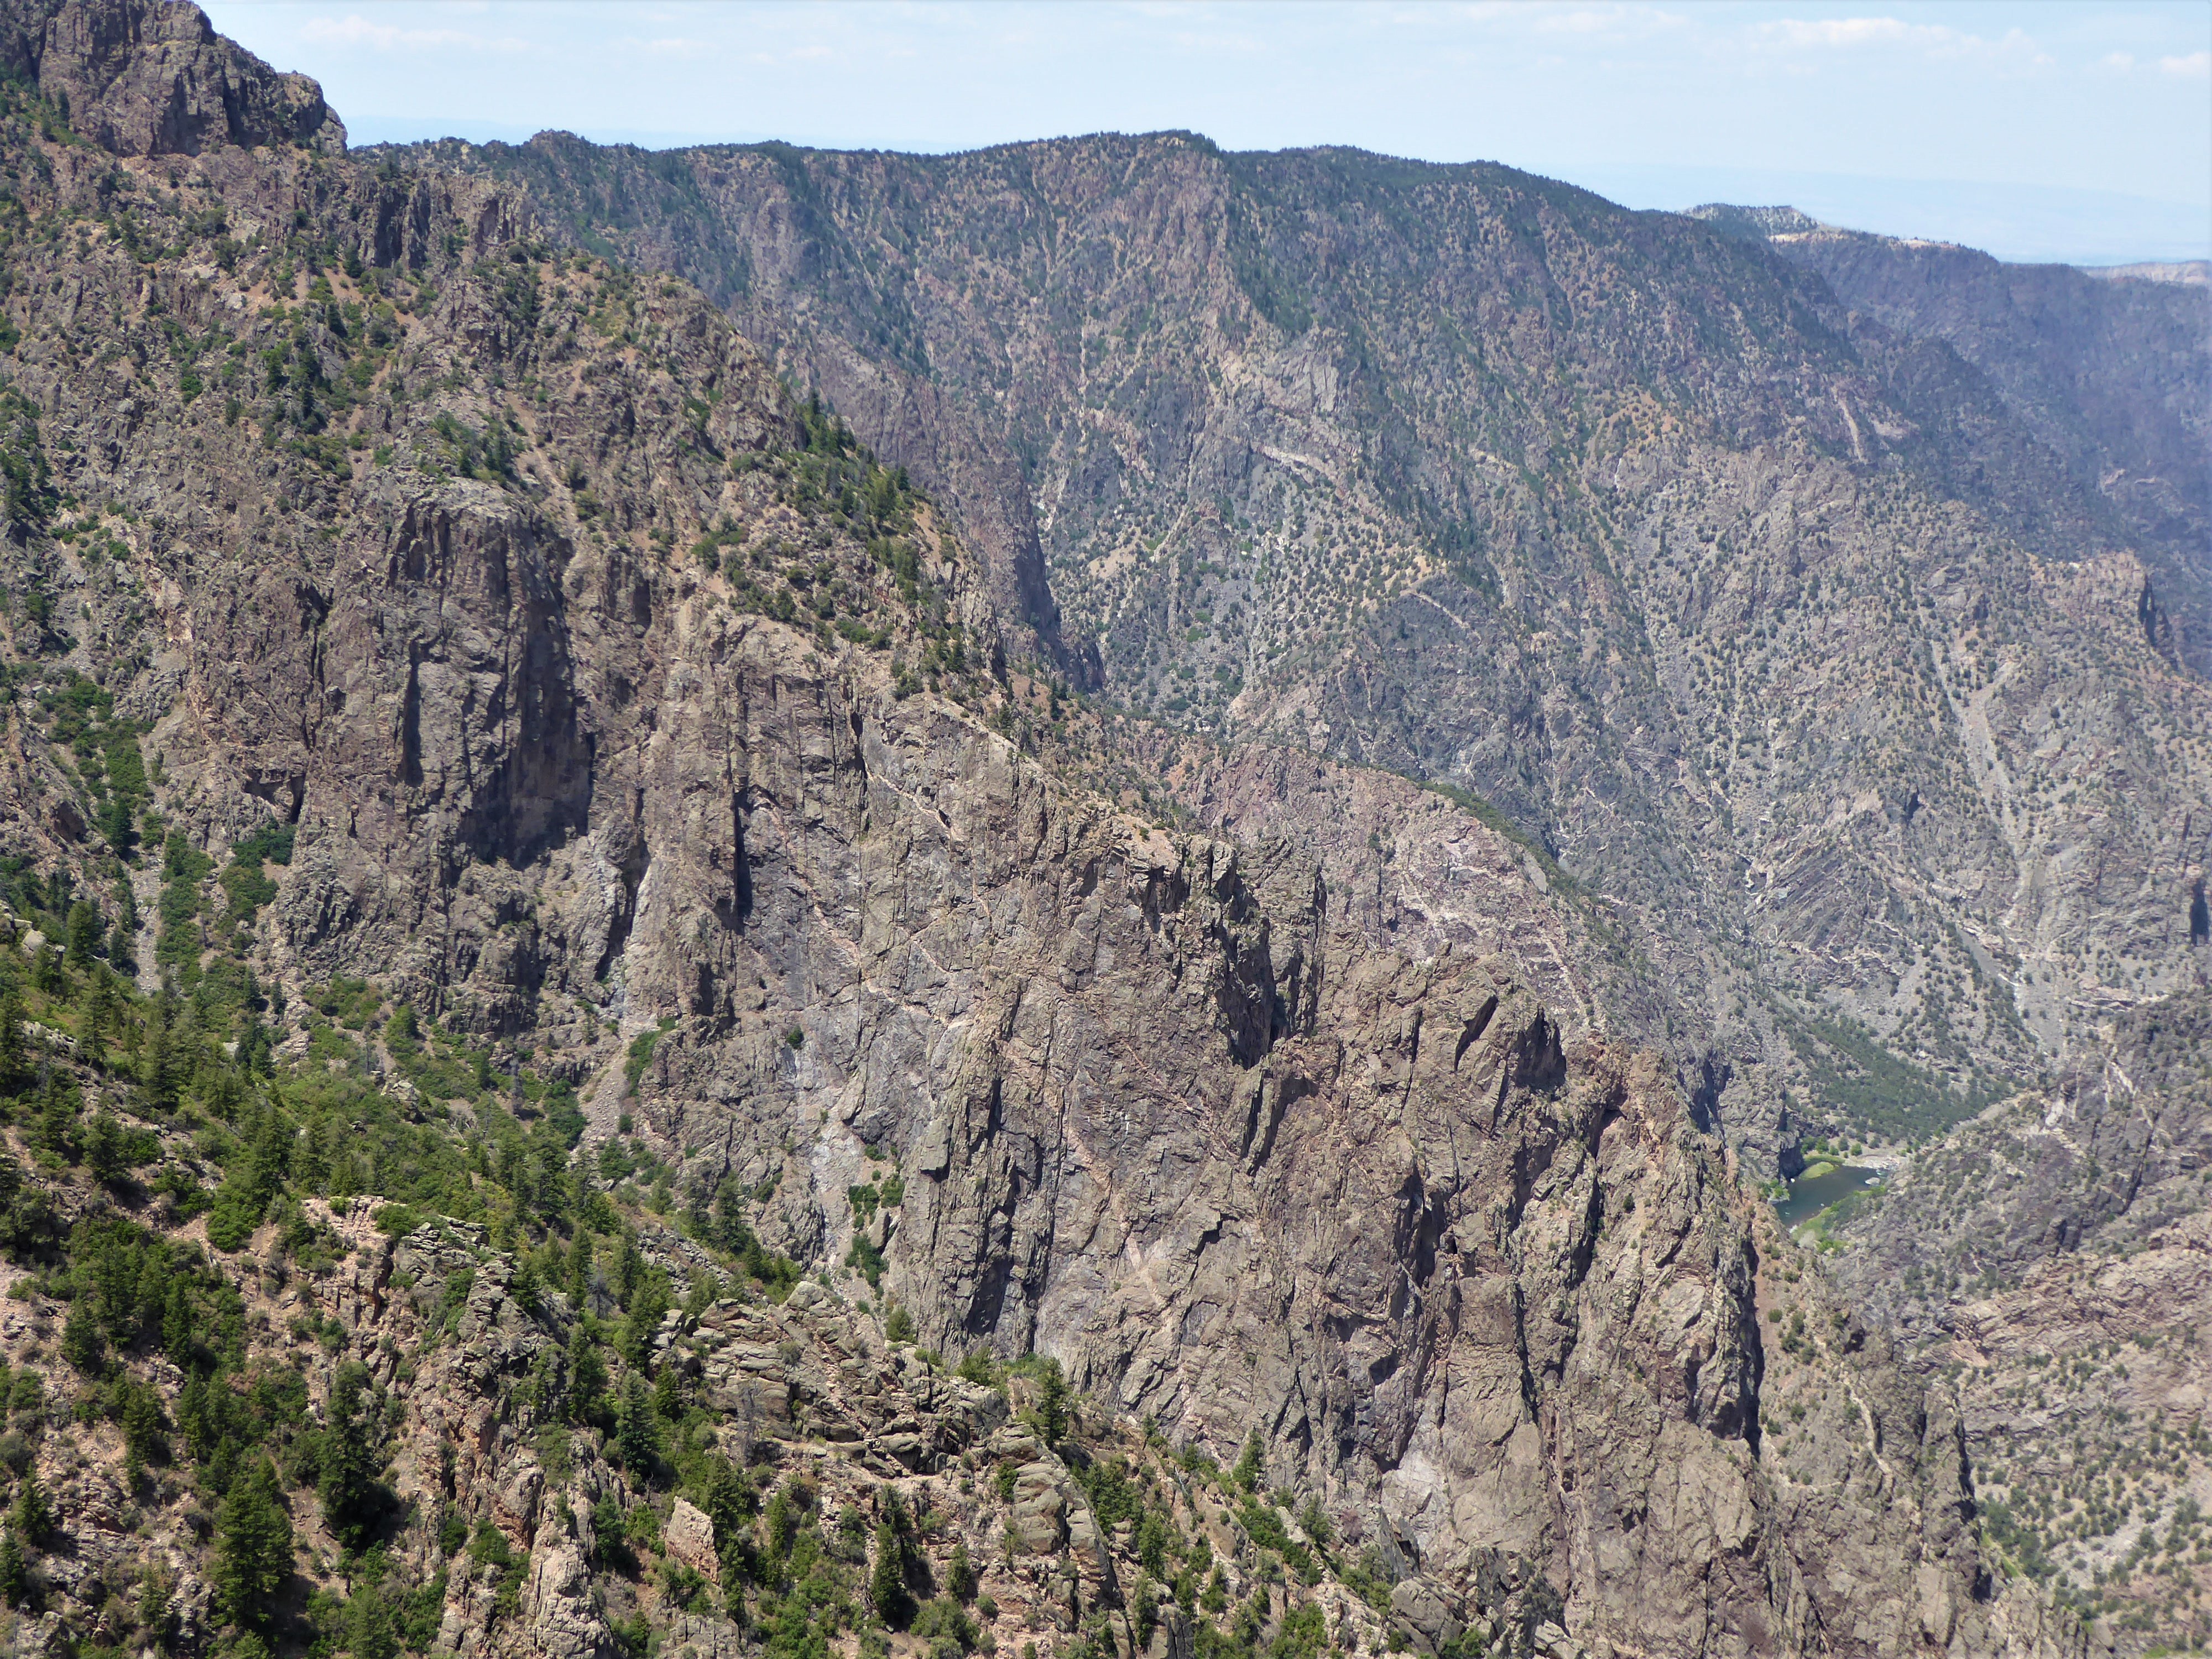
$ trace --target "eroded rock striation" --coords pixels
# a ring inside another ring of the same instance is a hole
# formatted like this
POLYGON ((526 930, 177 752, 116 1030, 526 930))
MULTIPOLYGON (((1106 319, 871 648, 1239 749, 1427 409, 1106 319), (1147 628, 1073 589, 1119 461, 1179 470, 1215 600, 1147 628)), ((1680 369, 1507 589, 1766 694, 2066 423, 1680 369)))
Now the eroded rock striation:
POLYGON ((1499 166, 1431 167, 1336 149, 1244 156, 1170 132, 1054 141, 940 158, 714 146, 652 157, 548 133, 523 146, 430 145, 393 154, 409 166, 523 185, 551 234, 696 281, 756 340, 934 489, 984 558, 1042 671, 1215 738, 1273 741, 1475 791, 1602 899, 1613 927, 1674 982, 1711 988, 1641 1028, 1768 1172, 1788 1172, 1804 1123, 1901 1142, 1970 1115, 2094 1033, 2095 1010, 2191 985, 2206 961, 2186 918, 2206 858, 2203 623, 2212 301, 2201 290, 2006 267, 1971 252, 1790 229, 1778 240, 1612 204, 1499 166))
MULTIPOLYGON (((808 399, 698 290, 556 246, 510 184, 349 159, 316 94, 269 77, 185 7, 78 0, 8 12, 39 78, 7 89, 6 645, 4 1053, 7 1341, 22 1471, 0 1562, 23 1647, 93 1639, 588 1656, 662 1647, 798 1656, 1034 1642, 1069 1659, 1419 1647, 1425 1653, 2086 1655, 2093 1637, 1995 1558, 1981 1536, 1958 1413, 1780 1233, 1723 1136, 1727 1079, 1685 1091, 1675 1060, 1642 1042, 1690 1000, 1649 957, 1549 848, 1480 803, 1295 747, 1223 747, 1086 706, 1012 659, 1048 645, 1024 569, 808 399)), ((2097 611, 2105 567, 2052 575, 2097 611)))
POLYGON ((2109 1023, 2098 1049, 2061 1071, 2051 1086, 1995 1107, 1926 1152, 1846 1225, 1837 1277, 1873 1318, 1897 1332, 1912 1370, 1956 1377, 1998 1540, 2010 1558, 2100 1615, 2130 1651, 2203 1634, 2206 1551, 2197 1523, 2212 1493, 2212 1437, 2205 1434, 2203 1346, 2212 1328, 2212 1227, 2208 1227, 2207 1183, 2212 1181, 2212 1006, 2202 992, 2150 1004, 2109 1023))

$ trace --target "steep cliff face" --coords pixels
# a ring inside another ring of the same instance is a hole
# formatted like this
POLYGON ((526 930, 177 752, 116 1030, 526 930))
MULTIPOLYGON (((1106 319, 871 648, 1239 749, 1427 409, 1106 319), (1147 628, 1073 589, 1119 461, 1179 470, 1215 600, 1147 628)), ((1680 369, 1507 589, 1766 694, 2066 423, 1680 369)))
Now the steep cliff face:
POLYGON ((1956 1377, 1999 1545, 2010 1559, 2108 1622, 2124 1651, 2142 1651, 2206 1634, 2212 1558, 2201 1516, 2212 1495, 2212 1442, 2203 1432, 2203 1346, 2212 1331, 2212 1229, 2205 1189, 2212 1176, 2212 1006, 2202 991, 2140 1007, 2106 1025, 2100 1048, 2063 1070, 2050 1087, 1994 1109, 1929 1151, 1844 1230, 1849 1248, 1834 1259, 1839 1281, 1869 1316, 1896 1331, 1915 1370, 1956 1377))
MULTIPOLYGON (((655 1471, 658 1434, 702 1500, 752 1439, 803 1474, 783 1516, 831 1493, 896 1523, 908 1475, 1013 1468, 1000 1504, 945 1497, 918 1586, 1007 1521, 1003 1635, 1077 1653, 1317 1652, 1308 1635, 1568 1653, 2077 1653, 2083 1638, 1979 1553, 1958 1433, 1798 1262, 1666 1065, 1616 1035, 1622 1008, 1667 1006, 1587 892, 1467 805, 1308 755, 1189 745, 1084 711, 1004 669, 1000 570, 818 408, 802 407, 699 294, 548 247, 508 189, 290 148, 91 148, 21 90, 9 94, 8 902, 70 955, 15 931, 0 975, 31 1015, 46 1075, 11 1054, 9 1144, 36 1171, 4 1196, 32 1310, 9 1352, 141 1438, 235 1395, 283 1468, 193 1451, 191 1477, 95 1467, 43 1415, 26 1466, 87 1500, 28 1540, 54 1558, 41 1643, 122 1628, 104 1597, 150 1566, 179 1632, 243 1617, 234 1541, 208 1557, 194 1504, 220 1500, 222 1539, 313 1467, 328 1528, 270 1573, 280 1645, 375 1617, 456 1652, 612 1654, 653 1632, 720 1654, 757 1618, 775 1652, 885 1639, 835 1570, 815 1584, 771 1509, 732 1565, 655 1471), (1126 1453, 1175 1526, 1218 1539, 1250 1626, 1192 1593, 1152 1625, 1094 1470, 1126 1453), (1092 1439, 1066 1443, 1040 1393, 1034 1440, 902 1344, 1066 1369, 1092 1439), (347 1474, 344 1405, 319 1348, 365 1365, 392 1461, 347 1474), (176 1317, 145 1314, 113 1217, 149 1228, 188 1297, 176 1317), (379 1568, 351 1562, 369 1476, 390 1482, 379 1568), (603 1534, 629 1505, 655 1575, 641 1581, 603 1534), (1252 1444, 1241 1481, 1165 1495, 1180 1478, 1252 1444), (1297 1534, 1256 1488, 1314 1502, 1297 1534), (1109 798, 1088 781, 1145 771, 1147 789, 1109 798)), ((61 9, 46 43, 121 15, 146 39, 199 40, 181 9, 61 9)))
POLYGON ((125 155, 196 155, 219 148, 302 145, 328 155, 345 153, 345 128, 324 103, 319 85, 305 75, 280 73, 215 31, 203 13, 190 5, 144 6, 128 0, 18 0, 0 20, 0 62, 51 103, 75 132, 107 151, 125 155))
POLYGON ((548 134, 523 147, 429 146, 397 155, 408 164, 526 185, 554 234, 696 280, 755 338, 936 488, 1000 577, 1001 610, 1029 616, 1046 670, 1219 738, 1270 740, 1467 787, 1494 803, 1598 895, 1633 947, 1696 994, 1651 1027, 1686 1079, 1711 1080, 1730 1132, 1772 1169, 1797 1115, 1896 1140, 1938 1129, 2088 1037, 2091 1011, 2192 982, 2188 885, 2205 860, 2206 685, 2175 625, 2203 575, 2189 502, 2203 483, 2201 294, 2163 312, 2106 294, 2085 336, 2039 357, 2041 306, 1961 331, 1923 308, 1862 306, 1774 248, 1666 216, 1636 215, 1505 168, 1419 167, 1343 151, 1241 157, 1170 134, 1063 141, 939 159, 729 147, 653 157, 548 134), (2191 481, 2154 513, 2143 489, 2105 489, 2112 468, 2191 481), (1054 644, 1031 571, 1040 559, 1061 617, 1054 644))
POLYGON ((2146 598, 2145 624, 2161 648, 2203 674, 2212 671, 2212 571, 2203 552, 2212 537, 2212 402, 2206 398, 2208 358, 2212 360, 2212 297, 2202 286, 2130 277, 2108 278, 2062 266, 2009 266, 1971 249, 1842 232, 1809 223, 1773 227, 1770 243, 1784 258, 1818 272, 1841 302, 1901 331, 1942 340, 1985 377, 2028 431, 2119 514, 2157 581, 2146 598))

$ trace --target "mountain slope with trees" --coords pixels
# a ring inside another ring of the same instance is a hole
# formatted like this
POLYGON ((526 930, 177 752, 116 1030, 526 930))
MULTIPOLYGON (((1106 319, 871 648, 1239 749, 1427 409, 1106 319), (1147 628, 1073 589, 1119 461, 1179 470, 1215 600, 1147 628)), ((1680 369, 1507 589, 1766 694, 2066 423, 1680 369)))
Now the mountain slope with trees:
POLYGON ((1222 741, 1279 741, 1472 792, 1594 892, 1662 979, 1709 988, 1649 1029, 1755 1158, 1786 1171, 1799 1124, 1899 1143, 1969 1115, 2087 1041, 2100 1012, 2196 982, 2207 960, 2189 909, 2206 860, 2209 704, 2199 650, 2212 300, 2203 290, 2036 273, 1864 240, 1749 238, 1491 166, 1436 167, 1337 149, 1243 156, 1172 133, 1061 140, 938 158, 726 146, 650 155, 548 133, 524 146, 441 144, 392 153, 409 166, 523 185, 553 235, 696 281, 766 350, 934 490, 977 549, 1040 672, 1222 741), (2081 327, 2054 336, 2043 322, 2078 299, 2081 327), (1917 284, 1866 274, 1917 260, 1917 284))
MULTIPOLYGON (((1722 1130, 1745 1084, 1639 1041, 1697 1021, 1680 974, 1748 947, 1650 929, 1541 835, 1478 793, 1290 746, 1188 732, 1076 692, 1021 566, 839 399, 790 385, 714 301, 683 280, 558 241, 513 182, 349 155, 319 94, 153 0, 5 0, 0 120, 5 726, 0 735, 0 1124, 7 1639, 23 1650, 295 1654, 921 1656, 1035 1647, 1050 1659, 1310 1659, 1340 1652, 2087 1656, 2110 1645, 2005 1559, 1981 1520, 1960 1414, 1787 1238, 1722 1130)), ((1770 255, 1713 237, 1650 258, 1767 284, 1743 329, 1801 328, 1770 255)), ((1939 1072, 1893 1073, 1859 1029, 1820 1014, 1808 1051, 1941 1117, 1939 1072)), ((1669 398, 1759 380, 1720 350, 1669 372, 1669 398)), ((2094 639, 2111 560, 2063 575, 2094 639)), ((2114 656, 2129 696, 2182 699, 2188 684, 2114 656)), ((1960 988, 1942 1019, 1979 1040, 1992 1005, 1960 988)))

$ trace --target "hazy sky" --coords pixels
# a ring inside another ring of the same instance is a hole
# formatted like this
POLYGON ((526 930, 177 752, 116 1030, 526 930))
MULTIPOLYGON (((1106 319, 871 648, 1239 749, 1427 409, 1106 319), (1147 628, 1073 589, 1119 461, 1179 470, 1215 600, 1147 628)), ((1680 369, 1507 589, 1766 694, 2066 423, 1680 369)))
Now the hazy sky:
POLYGON ((433 136, 520 138, 546 126, 647 144, 781 137, 815 145, 945 150, 1090 131, 1191 128, 1236 149, 1340 143, 1437 161, 1494 160, 1580 182, 1637 206, 1685 206, 1705 198, 1788 200, 1842 223, 1968 240, 2011 258, 2203 257, 2212 250, 2212 5, 2203 0, 2106 3, 1161 3, 675 0, 202 0, 219 27, 279 66, 315 74, 359 143, 433 136))

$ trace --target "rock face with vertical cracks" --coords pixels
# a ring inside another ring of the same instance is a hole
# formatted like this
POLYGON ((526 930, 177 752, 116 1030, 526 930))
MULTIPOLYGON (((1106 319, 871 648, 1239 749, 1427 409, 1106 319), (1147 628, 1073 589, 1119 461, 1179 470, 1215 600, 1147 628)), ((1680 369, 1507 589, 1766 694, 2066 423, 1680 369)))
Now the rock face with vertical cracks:
MULTIPOLYGON (((79 223, 129 174, 135 237, 28 235, 12 246, 10 434, 23 518, 0 552, 10 590, 49 595, 33 646, 104 684, 133 726, 164 831, 207 855, 210 907, 242 838, 281 822, 294 832, 270 900, 164 941, 301 997, 342 974, 580 1091, 600 1138, 626 1113, 702 1204, 738 1182, 749 1222, 816 1276, 844 1270, 858 1187, 896 1164, 870 1242, 928 1346, 1057 1356, 1089 1400, 1224 1460, 1257 1434, 1268 1482, 1297 1483, 1400 1577, 1403 1620, 1431 1646, 1475 1607, 1614 1654, 2063 1654, 2068 1637, 1989 1593, 1957 1431, 1844 1316, 1790 1334, 1789 1458, 1763 1425, 1773 1378, 1760 1322, 1782 1240, 1655 1057, 1621 1041, 1592 981, 1602 926, 1524 847, 1404 781, 1256 748, 1183 788, 1211 827, 1139 818, 1097 781, 1142 752, 1109 719, 1066 716, 1003 666, 994 578, 938 513, 782 388, 757 351, 695 290, 555 253, 504 187, 282 151, 63 143, 15 119, 24 213, 79 223)), ((51 743, 9 750, 0 822, 8 853, 86 874, 90 798, 51 743)), ((144 83, 197 13, 77 0, 43 21, 45 47, 121 16, 136 32, 113 85, 144 83)), ((533 1595, 588 1605, 582 1558, 548 1536, 533 1595)), ((520 1463, 484 1486, 536 1501, 520 1463)))
POLYGON ((194 155, 228 146, 299 145, 327 155, 344 154, 345 128, 325 103, 318 83, 305 75, 281 73, 216 32, 195 5, 138 3, 127 0, 17 0, 0 17, 0 55, 65 112, 76 131, 107 151, 127 155, 194 155))

